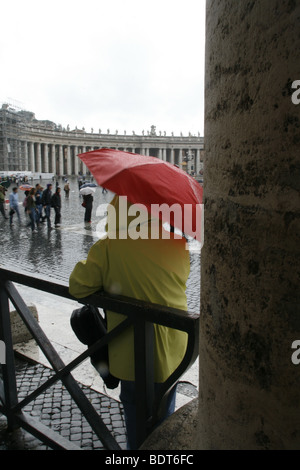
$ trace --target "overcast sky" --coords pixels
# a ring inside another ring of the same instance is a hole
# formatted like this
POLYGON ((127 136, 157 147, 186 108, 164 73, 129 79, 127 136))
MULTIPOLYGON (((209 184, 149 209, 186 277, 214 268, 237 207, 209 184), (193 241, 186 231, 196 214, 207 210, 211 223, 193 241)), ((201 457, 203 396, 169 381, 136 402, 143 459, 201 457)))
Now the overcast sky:
POLYGON ((1 70, 0 102, 10 102, 23 109, 34 112, 37 119, 47 119, 66 127, 98 131, 123 132, 140 134, 155 125, 157 131, 186 135, 190 132, 203 135, 204 91, 205 5, 205 0, 79 0, 54 0, 47 2, 39 0, 15 0, 2 2, 0 48, 1 70))

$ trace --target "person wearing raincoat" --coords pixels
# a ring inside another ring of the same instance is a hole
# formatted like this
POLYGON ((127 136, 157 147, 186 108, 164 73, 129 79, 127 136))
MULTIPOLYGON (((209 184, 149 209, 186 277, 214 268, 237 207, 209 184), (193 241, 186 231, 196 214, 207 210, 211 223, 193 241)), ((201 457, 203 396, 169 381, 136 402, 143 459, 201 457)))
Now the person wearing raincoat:
MULTIPOLYGON (((127 200, 127 214, 119 214, 121 202, 124 209, 124 199, 120 202, 121 197, 115 196, 111 203, 111 207, 115 209, 115 217, 111 217, 108 209, 107 236, 97 241, 91 248, 86 259, 77 263, 70 276, 69 283, 69 293, 76 298, 83 298, 100 290, 179 309, 187 310, 186 285, 190 269, 189 253, 185 245, 186 239, 176 237, 171 233, 168 238, 162 239, 163 228, 160 220, 156 219, 159 226, 159 237, 152 237, 151 215, 147 213, 139 229, 148 231, 149 237, 129 237, 129 228, 134 220, 133 216, 128 216, 128 211, 131 205, 127 200)), ((121 389, 120 398, 123 404, 127 431, 128 448, 132 449, 136 448, 135 435, 134 359, 133 329, 129 328, 109 343, 109 365, 110 373, 121 380, 121 389)), ((155 339, 154 358, 154 378, 157 386, 168 378, 180 363, 186 351, 187 339, 187 333, 160 325, 154 324, 155 339)), ((127 317, 111 311, 107 311, 108 332, 127 317)), ((176 386, 169 398, 169 407, 164 418, 174 412, 175 406, 176 386)))

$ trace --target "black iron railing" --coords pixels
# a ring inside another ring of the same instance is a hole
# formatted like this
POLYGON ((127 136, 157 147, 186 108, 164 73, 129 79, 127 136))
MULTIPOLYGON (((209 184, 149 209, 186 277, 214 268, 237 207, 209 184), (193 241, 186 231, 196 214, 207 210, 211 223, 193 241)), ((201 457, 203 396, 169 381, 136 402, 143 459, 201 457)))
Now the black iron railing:
POLYGON ((0 411, 6 416, 9 428, 22 427, 51 447, 63 449, 75 449, 74 444, 22 411, 24 407, 57 381, 61 381, 106 449, 120 450, 118 443, 103 422, 99 413, 93 407, 72 375, 72 370, 85 360, 99 348, 106 344, 131 325, 134 329, 135 373, 136 394, 139 398, 137 402, 136 425, 139 446, 151 432, 167 393, 194 361, 198 354, 199 314, 191 313, 184 311, 120 296, 108 295, 102 292, 78 301, 83 304, 88 304, 123 314, 127 317, 124 321, 68 364, 65 365, 16 289, 13 282, 59 296, 75 300, 69 293, 67 285, 38 278, 29 275, 0 268, 0 340, 4 342, 6 351, 6 359, 2 369, 2 379, 0 383, 0 411), (21 318, 53 368, 54 375, 20 402, 18 399, 9 310, 9 300, 11 301, 21 318), (184 331, 188 334, 188 343, 186 353, 180 365, 166 381, 159 396, 155 396, 153 378, 153 327, 154 323, 184 331))

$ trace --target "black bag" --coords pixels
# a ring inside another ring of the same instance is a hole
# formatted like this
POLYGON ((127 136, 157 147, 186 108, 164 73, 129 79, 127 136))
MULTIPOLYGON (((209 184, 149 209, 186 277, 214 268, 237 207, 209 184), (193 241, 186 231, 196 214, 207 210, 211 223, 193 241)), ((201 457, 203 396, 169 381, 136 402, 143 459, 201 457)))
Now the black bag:
POLYGON ((10 209, 9 215, 11 216, 12 215, 16 212, 14 209, 10 209))
MULTIPOLYGON (((86 305, 73 311, 70 320, 71 326, 78 339, 84 344, 89 347, 91 346, 105 335, 107 331, 106 319, 102 317, 97 307, 90 305, 86 305)), ((108 345, 106 344, 90 356, 91 362, 101 376, 107 388, 112 389, 116 388, 119 383, 119 379, 110 374, 108 362, 108 345)))

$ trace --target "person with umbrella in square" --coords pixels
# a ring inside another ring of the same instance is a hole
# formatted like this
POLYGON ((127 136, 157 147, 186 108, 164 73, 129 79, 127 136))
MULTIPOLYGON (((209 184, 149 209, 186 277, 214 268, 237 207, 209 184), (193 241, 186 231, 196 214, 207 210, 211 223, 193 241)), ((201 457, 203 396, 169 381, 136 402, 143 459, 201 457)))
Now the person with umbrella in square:
MULTIPOLYGON (((144 161, 143 156, 133 156, 138 166, 138 177, 119 170, 123 166, 131 166, 130 153, 103 149, 84 154, 82 158, 99 184, 115 192, 119 191, 124 196, 125 191, 129 193, 131 198, 115 196, 108 209, 107 234, 92 246, 86 259, 77 263, 69 278, 69 293, 76 298, 83 298, 101 290, 108 293, 121 295, 187 311, 186 284, 190 270, 189 252, 186 248, 186 239, 172 231, 166 236, 162 220, 148 210, 147 204, 141 195, 149 194, 152 187, 150 198, 154 203, 161 190, 155 186, 155 179, 153 173, 149 179, 148 188, 141 176, 147 171, 140 168, 144 161), (140 232, 141 236, 133 236, 132 228, 136 222, 136 217, 129 215, 135 203, 143 204, 144 210, 142 221, 137 222, 135 234, 140 232), (107 156, 112 158, 109 165, 105 160, 107 156), (118 179, 113 177, 112 172, 119 175, 118 179), (107 179, 103 181, 105 170, 107 179), (128 185, 125 190, 126 176, 128 185), (117 162, 120 157, 121 164, 117 162)), ((134 342, 132 326, 109 343, 109 369, 111 374, 120 379, 121 385, 120 398, 124 408, 127 435, 128 449, 136 449, 138 440, 136 433, 136 405, 139 398, 135 396, 134 342)), ((155 392, 159 394, 165 382, 177 368, 185 355, 187 343, 187 333, 154 323, 154 380, 155 392)), ((165 419, 175 411, 176 384, 170 392, 161 419, 165 419)), ((107 315, 108 332, 124 320, 125 316, 108 310, 107 315)), ((153 169, 159 159, 154 159, 150 164, 153 169)), ((200 190, 198 202, 202 201, 202 190, 200 190)), ((156 175, 158 183, 163 179, 156 175)), ((179 192, 177 183, 174 192, 179 192)), ((186 176, 182 175, 176 181, 186 176)))
POLYGON ((79 193, 80 191, 80 194, 83 198, 82 206, 85 208, 84 221, 86 223, 91 223, 91 219, 93 204, 93 194, 96 190, 97 185, 93 183, 86 183, 82 185, 81 186, 79 193))

